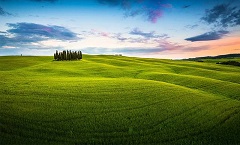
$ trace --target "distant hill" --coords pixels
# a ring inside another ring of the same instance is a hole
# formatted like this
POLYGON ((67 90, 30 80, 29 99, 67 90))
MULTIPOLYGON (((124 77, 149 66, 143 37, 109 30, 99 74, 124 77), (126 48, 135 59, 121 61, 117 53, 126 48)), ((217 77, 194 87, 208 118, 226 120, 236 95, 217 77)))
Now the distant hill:
POLYGON ((229 58, 233 58, 240 57, 240 54, 238 53, 236 54, 229 54, 214 56, 209 56, 201 57, 189 58, 186 60, 194 60, 209 59, 214 59, 229 58))

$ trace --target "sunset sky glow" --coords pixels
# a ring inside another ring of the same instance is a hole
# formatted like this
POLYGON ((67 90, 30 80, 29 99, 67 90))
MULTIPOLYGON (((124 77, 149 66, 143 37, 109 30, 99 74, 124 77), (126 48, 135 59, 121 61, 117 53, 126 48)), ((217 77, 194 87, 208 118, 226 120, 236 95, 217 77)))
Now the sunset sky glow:
POLYGON ((206 56, 234 53, 240 53, 240 0, 140 0, 0 0, 0 55, 51 55, 57 50, 80 50, 85 54, 122 54, 128 56, 147 57, 177 59, 193 57, 206 56))

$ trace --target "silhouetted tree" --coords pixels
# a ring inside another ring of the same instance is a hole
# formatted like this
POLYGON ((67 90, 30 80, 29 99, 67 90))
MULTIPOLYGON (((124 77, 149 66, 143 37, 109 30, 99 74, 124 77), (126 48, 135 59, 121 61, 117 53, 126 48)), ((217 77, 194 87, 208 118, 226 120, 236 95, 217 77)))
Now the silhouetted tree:
POLYGON ((74 52, 74 56, 75 58, 73 59, 77 60, 77 51, 74 52))
POLYGON ((63 52, 63 60, 67 60, 66 53, 65 49, 63 52))
POLYGON ((67 60, 70 60, 69 53, 68 49, 67 52, 67 60))
POLYGON ((82 53, 83 52, 79 51, 79 56, 80 54, 79 59, 82 59, 82 53))

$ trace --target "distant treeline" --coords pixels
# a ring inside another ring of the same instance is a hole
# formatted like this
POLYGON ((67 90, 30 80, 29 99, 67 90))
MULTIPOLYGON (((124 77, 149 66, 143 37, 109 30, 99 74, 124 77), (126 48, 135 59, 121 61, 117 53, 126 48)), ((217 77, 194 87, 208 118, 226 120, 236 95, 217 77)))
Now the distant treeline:
POLYGON ((240 56, 240 54, 227 54, 225 55, 211 56, 199 57, 186 59, 189 60, 193 60, 194 61, 204 59, 215 59, 230 58, 239 58, 240 56))
POLYGON ((80 51, 76 51, 66 50, 68 51, 64 50, 62 52, 58 52, 57 49, 55 54, 54 52, 54 60, 58 61, 69 60, 69 61, 72 60, 81 60, 82 58, 82 52, 80 51))
POLYGON ((223 62, 217 62, 216 64, 230 65, 239 66, 240 66, 240 63, 236 61, 227 61, 223 62))

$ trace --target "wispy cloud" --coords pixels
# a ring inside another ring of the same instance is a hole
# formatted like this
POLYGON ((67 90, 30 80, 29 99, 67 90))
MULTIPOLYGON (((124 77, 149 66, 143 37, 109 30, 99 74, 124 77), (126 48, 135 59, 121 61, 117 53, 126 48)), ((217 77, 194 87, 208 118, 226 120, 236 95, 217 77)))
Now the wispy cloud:
POLYGON ((153 47, 125 47, 112 49, 108 49, 100 47, 87 47, 89 48, 85 48, 82 50, 86 53, 97 54, 117 54, 121 53, 122 54, 133 55, 142 54, 140 55, 145 54, 152 54, 157 53, 162 51, 161 48, 153 47))
POLYGON ((154 47, 129 47, 111 48, 95 47, 91 47, 83 48, 83 50, 85 53, 96 54, 120 54, 118 53, 125 55, 142 55, 140 56, 146 55, 165 54, 169 54, 191 52, 197 52, 207 50, 211 48, 208 46, 191 46, 179 45, 179 44, 166 41, 167 42, 159 42, 159 45, 154 47))
POLYGON ((153 43, 154 39, 166 39, 170 37, 166 34, 158 34, 154 31, 149 32, 145 32, 139 29, 140 28, 135 28, 130 31, 131 32, 125 33, 112 33, 100 30, 92 29, 89 31, 83 31, 82 33, 85 37, 89 37, 93 36, 98 37, 106 37, 108 38, 117 40, 122 42, 137 43, 144 43, 146 44, 153 43))
POLYGON ((47 25, 49 26, 39 24, 31 23, 8 23, 7 26, 11 28, 6 31, 8 32, 3 32, 4 35, 0 35, 0 47, 4 48, 5 46, 18 47, 24 47, 22 48, 28 47, 35 48, 36 46, 39 48, 43 48, 44 46, 37 45, 42 41, 52 40, 67 41, 76 41, 82 39, 77 36, 77 34, 71 31, 64 27, 53 25, 47 25))
POLYGON ((221 5, 217 5, 211 9, 209 10, 208 8, 205 12, 205 14, 201 19, 208 24, 212 24, 219 27, 225 27, 223 28, 231 27, 235 26, 240 25, 240 8, 236 6, 232 6, 229 4, 219 4, 221 5))
POLYGON ((185 5, 181 8, 185 9, 190 7, 192 5, 185 5))
POLYGON ((12 28, 6 31, 12 34, 16 36, 14 37, 25 37, 30 39, 36 37, 36 38, 47 39, 67 40, 75 40, 79 39, 77 36, 77 34, 69 30, 64 27, 53 25, 47 25, 49 26, 39 24, 31 23, 7 23, 8 26, 12 28))
POLYGON ((169 53, 174 53, 172 52, 176 53, 189 52, 187 53, 192 52, 197 52, 206 50, 210 49, 210 46, 206 45, 199 46, 189 45, 185 45, 172 42, 164 40, 160 40, 159 42, 159 46, 157 47, 162 48, 159 50, 163 50, 160 52, 164 52, 165 51, 169 53))
POLYGON ((96 36, 109 37, 111 37, 112 34, 107 32, 102 31, 94 29, 90 29, 92 30, 86 33, 92 35, 96 36))
POLYGON ((167 8, 172 8, 172 5, 168 3, 162 3, 162 0, 98 0, 98 2, 105 5, 114 6, 118 6, 122 8, 124 10, 126 18, 127 17, 134 17, 140 15, 144 16, 149 22, 155 23, 157 22, 159 18, 161 18, 163 14, 163 10, 167 8))
POLYGON ((185 28, 192 29, 196 28, 200 25, 196 24, 193 24, 195 25, 186 25, 185 28))
POLYGON ((125 48, 121 48, 116 50, 116 53, 132 54, 148 54, 157 53, 162 51, 161 48, 154 47, 146 48, 134 47, 136 48, 127 47, 125 48))
POLYGON ((159 36, 155 35, 155 31, 149 32, 144 32, 142 31, 138 28, 134 28, 129 34, 135 35, 142 36, 146 38, 155 38, 159 36))
POLYGON ((185 40, 194 42, 197 41, 208 41, 221 39, 222 37, 229 33, 229 31, 219 30, 221 31, 217 31, 209 32, 196 36, 188 38, 185 39, 185 40))
POLYGON ((162 34, 160 35, 155 33, 157 32, 153 31, 149 32, 144 32, 138 28, 135 28, 129 32, 129 34, 139 36, 141 36, 147 39, 159 38, 164 39, 168 38, 170 37, 166 34, 162 34))
POLYGON ((0 8, 0 16, 9 16, 14 15, 6 11, 1 7, 0 8))
POLYGON ((211 47, 207 45, 203 45, 205 46, 198 46, 192 47, 194 46, 188 47, 186 47, 180 51, 185 52, 197 52, 207 50, 209 50, 211 47))
POLYGON ((8 32, 0 31, 0 33, 6 34, 8 32))
POLYGON ((117 33, 113 36, 111 37, 113 38, 123 42, 129 39, 125 37, 123 37, 121 33, 117 33))
MULTIPOLYGON (((206 9, 203 17, 201 17, 201 21, 205 22, 206 23, 211 26, 214 26, 213 31, 208 32, 203 34, 188 38, 185 39, 185 40, 193 42, 198 41, 206 41, 217 40, 223 38, 225 35, 230 33, 228 30, 229 27, 234 27, 240 25, 240 9, 236 6, 231 6, 231 3, 227 3, 229 4, 221 4, 217 5, 210 9, 206 9)), ((187 25, 186 28, 193 29, 199 26, 197 25, 187 25)))
POLYGON ((151 9, 147 11, 148 20, 153 23, 156 23, 161 16, 162 18, 163 12, 164 11, 157 9, 151 9))

